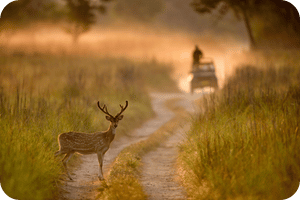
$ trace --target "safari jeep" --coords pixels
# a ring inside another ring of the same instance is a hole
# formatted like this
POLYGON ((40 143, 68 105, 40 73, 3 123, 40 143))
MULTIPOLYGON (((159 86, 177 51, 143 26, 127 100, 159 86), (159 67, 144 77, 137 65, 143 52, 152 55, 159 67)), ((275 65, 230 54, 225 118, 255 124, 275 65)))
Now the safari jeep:
POLYGON ((191 81, 190 90, 190 91, 193 95, 194 89, 200 88, 199 89, 206 87, 211 87, 215 89, 218 89, 218 82, 217 78, 215 74, 215 68, 212 59, 208 58, 202 58, 200 63, 197 64, 193 64, 191 74, 192 72, 193 77, 191 81))

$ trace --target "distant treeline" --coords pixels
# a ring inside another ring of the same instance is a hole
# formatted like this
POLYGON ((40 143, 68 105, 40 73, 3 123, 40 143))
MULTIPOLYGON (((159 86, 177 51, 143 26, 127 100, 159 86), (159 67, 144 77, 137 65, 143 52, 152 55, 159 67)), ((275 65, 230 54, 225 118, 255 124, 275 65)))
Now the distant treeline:
MULTIPOLYGON (((62 28, 64 31, 72 36, 74 43, 76 43, 82 34, 89 31, 92 26, 103 20, 105 14, 109 14, 109 21, 103 25, 120 21, 129 26, 133 22, 147 23, 161 20, 161 14, 168 13, 168 19, 176 19, 195 26, 200 26, 197 22, 198 18, 193 19, 184 17, 187 12, 192 12, 199 13, 203 18, 200 23, 213 24, 217 21, 222 21, 221 26, 225 29, 234 25, 236 29, 240 29, 225 17, 230 15, 243 22, 252 49, 269 47, 274 48, 300 48, 300 20, 298 11, 293 5, 285 1, 279 0, 245 0, 241 1, 231 0, 194 0, 190 1, 170 0, 64 0, 20 0, 10 3, 3 11, 0 20, 0 34, 10 37, 18 30, 25 28, 36 27, 40 22, 53 24, 62 28), (208 14, 214 16, 214 19, 208 20, 201 15, 208 14), (175 11, 178 8, 182 10, 181 14, 175 11), (190 10, 186 9, 185 5, 190 5, 190 10), (178 17, 179 14, 182 18, 178 17)), ((168 26, 168 20, 164 22, 166 27, 168 26)))
POLYGON ((4 8, 0 20, 0 33, 6 34, 10 35, 18 30, 29 27, 33 27, 40 23, 48 23, 58 25, 73 37, 73 41, 76 43, 80 35, 90 30, 91 27, 96 24, 99 19, 108 12, 112 13, 115 19, 133 20, 145 22, 150 21, 159 13, 163 11, 164 4, 162 0, 155 0, 151 1, 143 0, 128 0, 124 1, 118 0, 20 0, 11 3, 4 8))

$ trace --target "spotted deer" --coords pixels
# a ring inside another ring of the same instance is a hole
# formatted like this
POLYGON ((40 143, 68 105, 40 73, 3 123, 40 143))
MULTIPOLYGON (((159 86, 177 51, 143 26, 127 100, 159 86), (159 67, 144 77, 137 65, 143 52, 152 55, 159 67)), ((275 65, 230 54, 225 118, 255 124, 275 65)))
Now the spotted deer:
POLYGON ((108 149, 115 136, 117 126, 119 121, 123 119, 123 115, 121 115, 128 106, 128 100, 124 108, 121 104, 121 111, 115 116, 113 116, 109 113, 105 104, 101 108, 99 101, 98 101, 97 105, 102 112, 106 114, 106 119, 111 122, 107 131, 91 133, 69 132, 63 133, 58 136, 59 150, 55 153, 55 157, 62 154, 66 154, 62 161, 67 173, 68 177, 73 180, 68 171, 67 167, 67 163, 71 157, 74 153, 87 154, 92 154, 96 153, 98 157, 99 164, 100 170, 98 176, 99 180, 104 180, 102 171, 103 161, 104 155, 108 149))

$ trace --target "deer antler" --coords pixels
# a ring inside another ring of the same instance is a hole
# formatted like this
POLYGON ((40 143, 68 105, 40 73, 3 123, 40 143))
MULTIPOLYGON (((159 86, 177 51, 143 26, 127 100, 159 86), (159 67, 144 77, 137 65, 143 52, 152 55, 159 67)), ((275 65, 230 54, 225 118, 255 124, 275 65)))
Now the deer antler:
POLYGON ((120 103, 121 111, 115 116, 117 117, 124 112, 124 111, 127 107, 128 105, 128 101, 126 101, 126 104, 124 108, 120 103))
POLYGON ((100 102, 98 100, 97 104, 100 110, 104 113, 108 115, 113 118, 114 118, 111 114, 110 115, 105 104, 104 103, 103 107, 100 106, 100 102))

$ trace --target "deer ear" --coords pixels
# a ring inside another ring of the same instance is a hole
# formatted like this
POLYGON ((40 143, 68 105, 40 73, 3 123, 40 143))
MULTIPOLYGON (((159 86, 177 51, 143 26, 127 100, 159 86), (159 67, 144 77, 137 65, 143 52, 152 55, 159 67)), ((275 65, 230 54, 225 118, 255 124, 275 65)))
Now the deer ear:
POLYGON ((106 119, 109 121, 111 121, 112 118, 110 116, 106 116, 106 119))
POLYGON ((118 116, 118 120, 122 120, 123 119, 123 115, 119 115, 121 116, 118 116))

